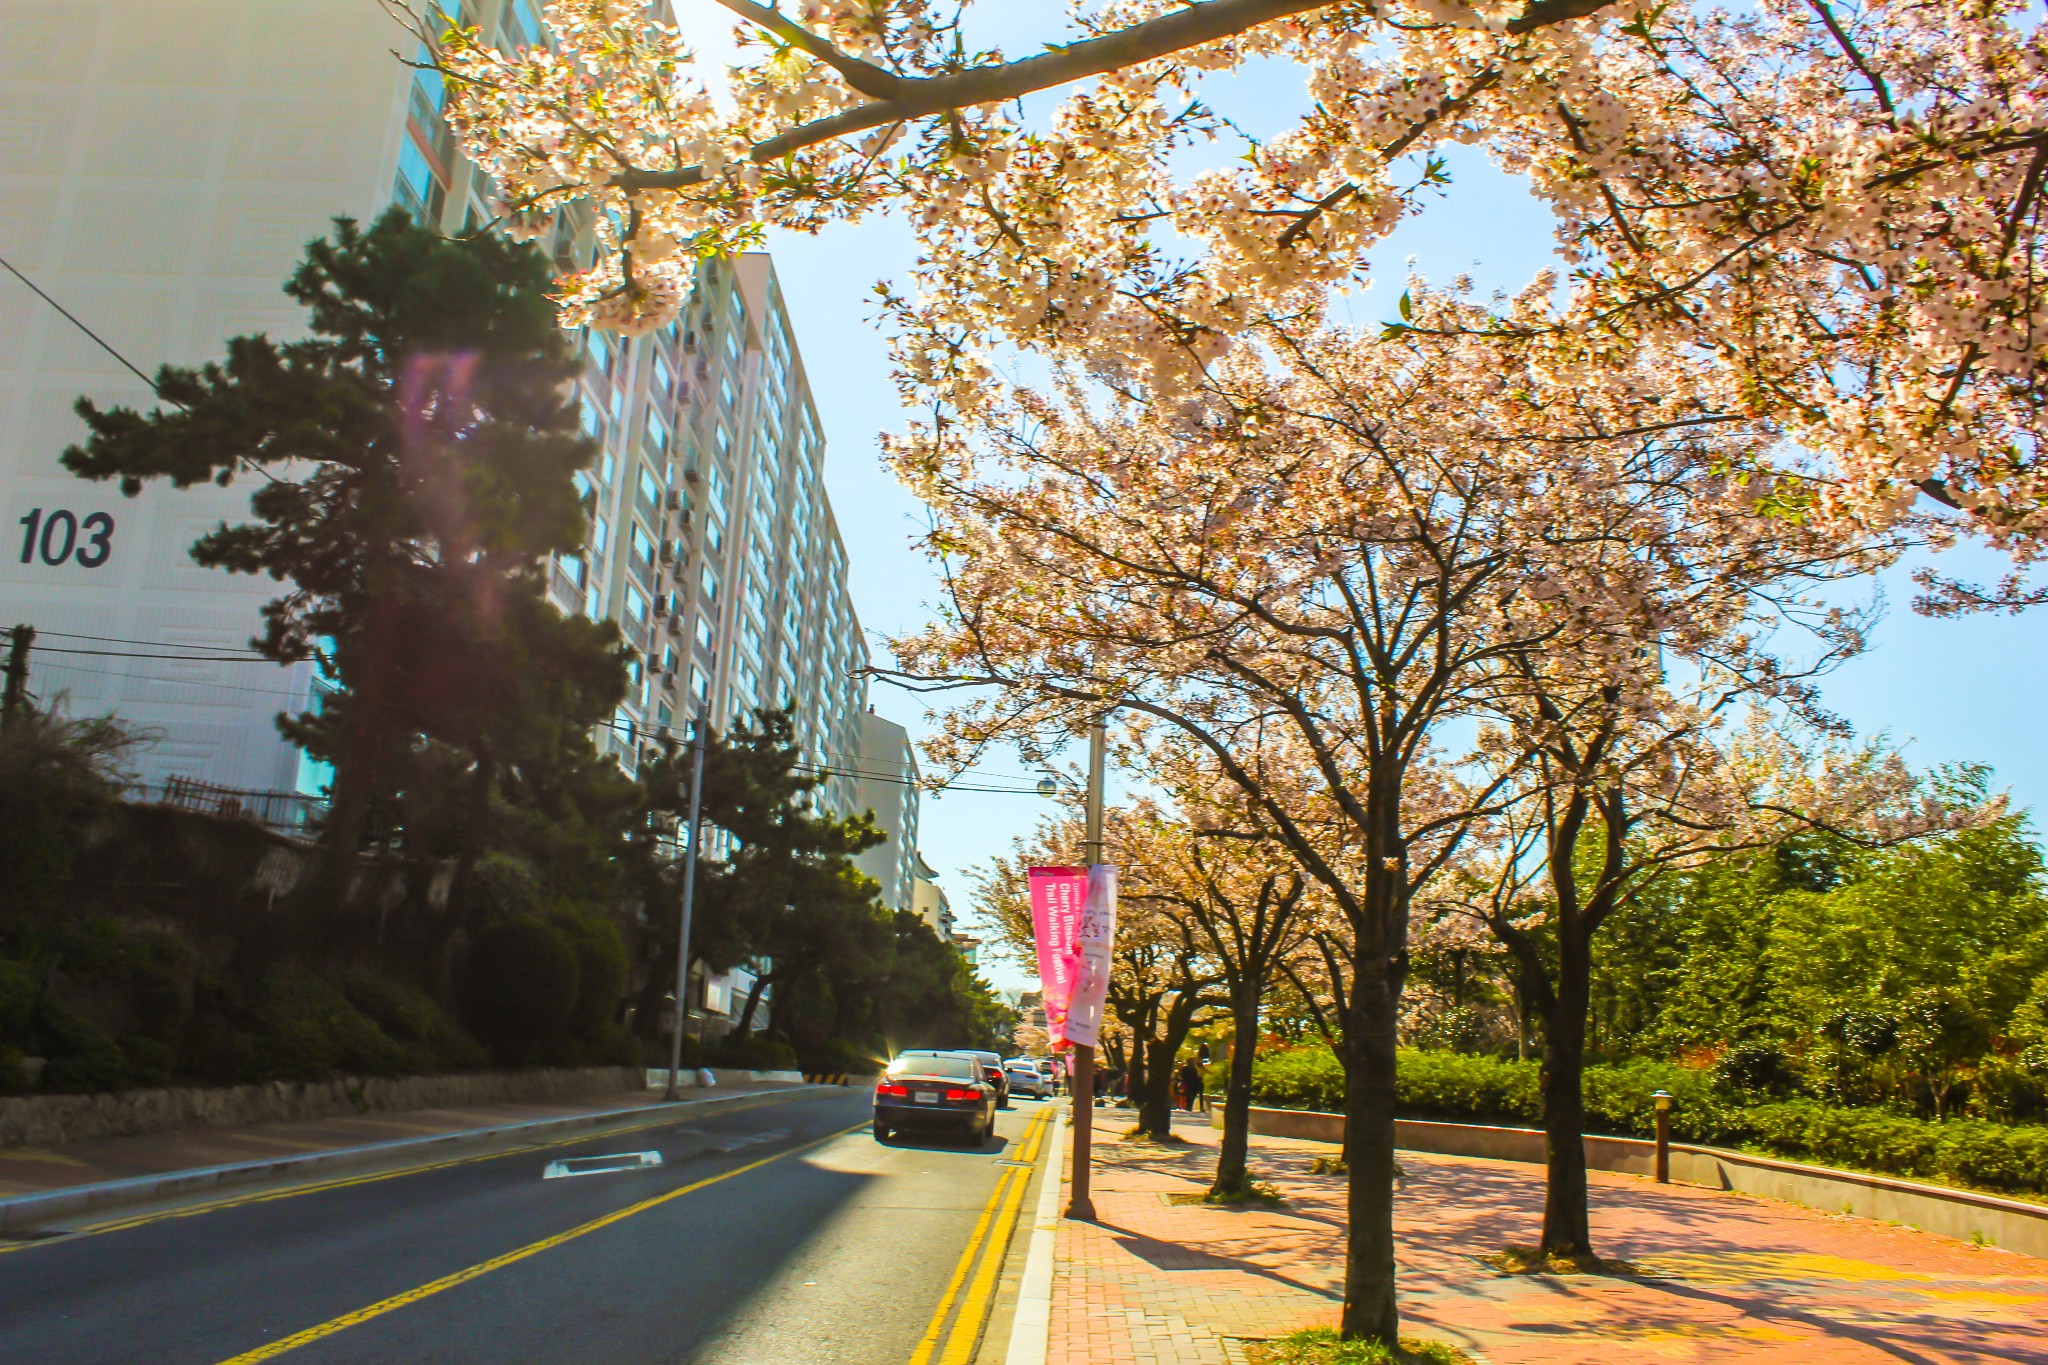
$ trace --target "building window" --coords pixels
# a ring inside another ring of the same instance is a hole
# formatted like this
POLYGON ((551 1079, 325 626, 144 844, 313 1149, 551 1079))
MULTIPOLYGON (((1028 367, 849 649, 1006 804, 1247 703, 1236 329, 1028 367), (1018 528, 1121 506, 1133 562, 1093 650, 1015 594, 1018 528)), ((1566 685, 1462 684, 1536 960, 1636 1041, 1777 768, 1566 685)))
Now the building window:
POLYGON ((569 554, 558 555, 557 564, 561 571, 570 583, 579 587, 584 584, 585 570, 584 562, 580 556, 569 554))
POLYGON ((401 137, 398 171, 393 192, 394 200, 421 225, 430 225, 438 221, 444 199, 445 191, 426 154, 415 138, 408 133, 401 137))
POLYGON ((625 615, 634 625, 645 625, 648 617, 649 602, 645 595, 629 583, 625 589, 625 615))

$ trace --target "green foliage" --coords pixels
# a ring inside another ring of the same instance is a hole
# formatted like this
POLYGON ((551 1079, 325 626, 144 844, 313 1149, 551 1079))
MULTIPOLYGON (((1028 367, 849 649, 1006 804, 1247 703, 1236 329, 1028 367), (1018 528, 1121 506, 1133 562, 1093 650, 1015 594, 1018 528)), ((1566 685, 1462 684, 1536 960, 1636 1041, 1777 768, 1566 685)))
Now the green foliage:
POLYGON ((627 981, 629 963, 625 945, 612 919, 599 911, 570 903, 559 904, 549 915, 550 923, 569 945, 577 964, 575 1001, 568 1018, 566 1032, 580 1039, 598 1039, 615 1021, 627 981))
POLYGON ((797 1050, 798 1068, 808 1074, 841 1075, 872 1075, 881 1069, 881 1060, 872 1056, 854 1044, 841 1039, 827 1039, 817 1045, 797 1050))
POLYGON ((46 995, 40 1003, 34 1023, 37 1045, 49 1062, 41 1081, 42 1089, 55 1092, 96 1092, 123 1088, 129 1081, 128 1058, 112 1035, 63 1001, 46 995))
POLYGON ((765 1071, 798 1069, 797 1053, 790 1045, 761 1037, 730 1037, 707 1049, 705 1066, 765 1071))
POLYGON ((18 1045, 26 1040, 39 991, 36 974, 28 964, 0 958, 0 1045, 18 1045))
POLYGON ((469 955, 464 990, 468 1018, 480 1035, 495 1046, 515 1053, 556 1041, 565 1034, 577 1007, 581 975, 576 948, 554 923, 536 916, 505 921, 483 934, 469 955))
POLYGON ((264 1079, 315 1081, 338 1072, 369 1075, 398 1074, 405 1059, 403 1050, 347 998, 343 991, 322 976, 305 968, 283 967, 269 971, 258 985, 254 1002, 254 1059, 257 1072, 264 1079))
POLYGON ((463 1032, 443 1008, 425 994, 386 977, 361 969, 344 974, 340 985, 347 1000, 401 1049, 403 1070, 414 1074, 482 1068, 488 1060, 480 1044, 463 1032))
POLYGON ((1320 1327, 1299 1330, 1275 1341, 1251 1344, 1246 1354, 1253 1365, 1471 1365, 1470 1357, 1441 1341, 1402 1337, 1398 1351, 1378 1342, 1344 1340, 1334 1329, 1320 1327))
POLYGON ((71 877, 94 815, 117 797, 126 779, 120 767, 140 737, 110 717, 76 719, 27 706, 0 729, 0 914, 43 911, 71 877))
MULTIPOLYGON (((1763 1103, 1705 1071, 1647 1059, 1588 1066, 1584 1086, 1589 1130, 1639 1138, 1654 1135, 1654 1093, 1661 1089, 1674 1096, 1671 1127, 1678 1140, 1760 1149, 1792 1159, 2015 1192, 2048 1192, 2048 1126, 2006 1124, 1974 1119, 1929 1120, 1865 1109, 1846 1109, 1804 1097, 1763 1103)), ((1397 1101, 1402 1117, 1533 1127, 1541 1122, 1538 1063, 1405 1049, 1397 1056, 1397 1101)), ((1295 1047, 1261 1055, 1254 1066, 1254 1103, 1341 1113, 1343 1103, 1342 1071, 1325 1047, 1295 1047)))

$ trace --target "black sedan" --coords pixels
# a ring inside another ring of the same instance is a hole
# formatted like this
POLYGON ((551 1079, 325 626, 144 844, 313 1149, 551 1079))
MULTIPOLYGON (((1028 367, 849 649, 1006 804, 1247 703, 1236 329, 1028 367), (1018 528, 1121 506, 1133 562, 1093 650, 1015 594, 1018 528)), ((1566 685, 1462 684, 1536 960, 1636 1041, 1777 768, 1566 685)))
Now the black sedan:
POLYGON ((983 1079, 981 1065, 973 1059, 958 1055, 904 1055, 894 1060, 880 1078, 874 1096, 874 1133, 877 1140, 886 1141, 895 1133, 919 1130, 950 1130, 979 1146, 995 1129, 996 1090, 983 1079))

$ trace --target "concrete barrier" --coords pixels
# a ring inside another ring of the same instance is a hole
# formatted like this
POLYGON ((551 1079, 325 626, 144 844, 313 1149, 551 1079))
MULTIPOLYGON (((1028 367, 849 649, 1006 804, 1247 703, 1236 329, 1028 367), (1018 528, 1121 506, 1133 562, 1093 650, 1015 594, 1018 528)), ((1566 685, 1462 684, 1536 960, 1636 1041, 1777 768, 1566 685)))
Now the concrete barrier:
MULTIPOLYGON (((1721 1149, 1675 1143, 1670 1145, 1671 1177, 1676 1182, 1767 1197, 1828 1211, 1870 1218, 2048 1259, 2048 1205, 1878 1175, 1844 1171, 1721 1149)), ((1536 1129, 1396 1119, 1396 1146, 1408 1150, 1540 1164, 1545 1160, 1545 1134, 1536 1129)), ((1253 1107, 1252 1133, 1341 1144, 1344 1118, 1337 1114, 1253 1107)), ((1650 1140, 1591 1135, 1584 1138, 1589 1169, 1646 1177, 1653 1175, 1655 1144, 1650 1140)), ((1222 1109, 1212 1096, 1211 1126, 1221 1128, 1222 1109)))

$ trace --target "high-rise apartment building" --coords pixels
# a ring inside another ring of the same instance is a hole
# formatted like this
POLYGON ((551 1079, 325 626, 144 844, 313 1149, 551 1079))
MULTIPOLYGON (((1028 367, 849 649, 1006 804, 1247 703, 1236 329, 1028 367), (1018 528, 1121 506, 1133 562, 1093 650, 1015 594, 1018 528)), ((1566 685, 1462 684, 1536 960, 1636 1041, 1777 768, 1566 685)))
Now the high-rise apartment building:
MULTIPOLYGON (((836 770, 861 750, 866 654, 848 592, 845 554, 822 483, 823 436, 770 258, 752 254, 703 267, 685 312, 670 326, 630 344, 602 334, 588 335, 579 393, 587 432, 603 444, 599 461, 583 478, 592 513, 586 550, 556 563, 550 589, 562 608, 617 621, 637 654, 630 694, 603 741, 628 765, 653 735, 683 736, 692 717, 706 713, 720 730, 760 709, 791 708, 807 762, 836 770)), ((860 796, 853 778, 834 776, 822 794, 826 807, 841 814, 858 808, 860 796)))
POLYGON ((892 910, 917 911, 919 775, 914 753, 906 729, 869 711, 859 715, 858 750, 853 808, 870 810, 887 840, 858 857, 859 868, 881 885, 881 902, 892 910))

